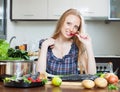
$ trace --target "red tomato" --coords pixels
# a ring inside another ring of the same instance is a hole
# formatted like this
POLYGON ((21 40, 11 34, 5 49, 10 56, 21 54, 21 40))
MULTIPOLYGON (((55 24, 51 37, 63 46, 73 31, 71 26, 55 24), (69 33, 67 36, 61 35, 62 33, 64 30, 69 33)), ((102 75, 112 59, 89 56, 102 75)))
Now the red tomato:
POLYGON ((27 77, 29 78, 27 79, 31 81, 33 79, 31 77, 27 77))
POLYGON ((42 79, 38 78, 37 77, 36 82, 41 82, 41 80, 42 79))
POLYGON ((109 79, 108 77, 108 82, 112 84, 117 83, 119 79, 118 80, 118 76, 114 75, 110 75, 109 79))
POLYGON ((35 80, 30 77, 28 77, 28 81, 29 80, 32 82, 36 82, 36 80, 35 80))

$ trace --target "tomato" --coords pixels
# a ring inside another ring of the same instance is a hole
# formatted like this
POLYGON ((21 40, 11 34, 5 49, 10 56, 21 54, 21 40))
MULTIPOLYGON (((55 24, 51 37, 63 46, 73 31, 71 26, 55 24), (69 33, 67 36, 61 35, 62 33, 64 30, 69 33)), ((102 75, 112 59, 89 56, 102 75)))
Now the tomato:
POLYGON ((41 80, 42 79, 38 78, 37 77, 36 82, 41 82, 41 80))
POLYGON ((31 77, 27 77, 29 78, 27 79, 31 81, 33 79, 31 77))
POLYGON ((109 79, 108 77, 108 82, 111 84, 117 83, 118 81, 119 80, 117 75, 110 75, 109 79))
POLYGON ((28 77, 28 80, 32 82, 36 82, 36 80, 35 80, 30 77, 28 77))
POLYGON ((28 80, 32 82, 41 82, 42 80, 40 78, 34 79, 30 77, 28 77, 28 80))

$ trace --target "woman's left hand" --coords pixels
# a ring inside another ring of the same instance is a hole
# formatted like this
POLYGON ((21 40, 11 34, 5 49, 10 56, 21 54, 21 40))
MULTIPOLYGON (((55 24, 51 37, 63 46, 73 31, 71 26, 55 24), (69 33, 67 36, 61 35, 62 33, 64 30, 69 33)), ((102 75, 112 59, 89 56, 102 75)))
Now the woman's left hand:
POLYGON ((90 46, 92 43, 91 44, 91 39, 89 35, 85 33, 80 33, 82 34, 76 34, 76 35, 81 42, 86 46, 90 46))

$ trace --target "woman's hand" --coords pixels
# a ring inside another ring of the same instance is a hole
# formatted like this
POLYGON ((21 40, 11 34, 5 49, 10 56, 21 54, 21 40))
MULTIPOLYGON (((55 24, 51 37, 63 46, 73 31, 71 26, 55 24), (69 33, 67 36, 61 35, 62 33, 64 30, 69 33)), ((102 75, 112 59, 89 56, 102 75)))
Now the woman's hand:
POLYGON ((81 34, 76 34, 76 35, 81 42, 86 46, 90 46, 92 43, 91 44, 91 39, 89 35, 85 33, 79 33, 81 34))
POLYGON ((52 49, 54 47, 55 39, 51 38, 49 38, 45 40, 42 44, 42 46, 49 47, 50 45, 52 49))
MULTIPOLYGON (((86 49, 86 53, 85 53, 87 56, 87 58, 82 57, 84 58, 86 62, 88 62, 88 64, 86 65, 89 65, 85 67, 87 67, 87 70, 86 70, 88 74, 95 74, 96 72, 96 65, 93 51, 92 47, 92 43, 91 39, 89 35, 84 33, 79 33, 81 34, 76 34, 76 35, 80 41, 84 44, 86 49)), ((84 61, 84 60, 83 59, 83 61, 84 61)))

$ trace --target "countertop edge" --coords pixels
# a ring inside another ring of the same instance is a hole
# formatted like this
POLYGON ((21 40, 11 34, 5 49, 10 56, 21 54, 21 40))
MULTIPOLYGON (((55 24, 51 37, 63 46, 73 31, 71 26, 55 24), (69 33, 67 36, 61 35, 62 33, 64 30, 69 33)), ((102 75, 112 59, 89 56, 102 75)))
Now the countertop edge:
POLYGON ((105 55, 107 56, 103 55, 96 55, 95 58, 120 58, 120 56, 119 56, 115 55, 117 56, 111 55, 105 55))

